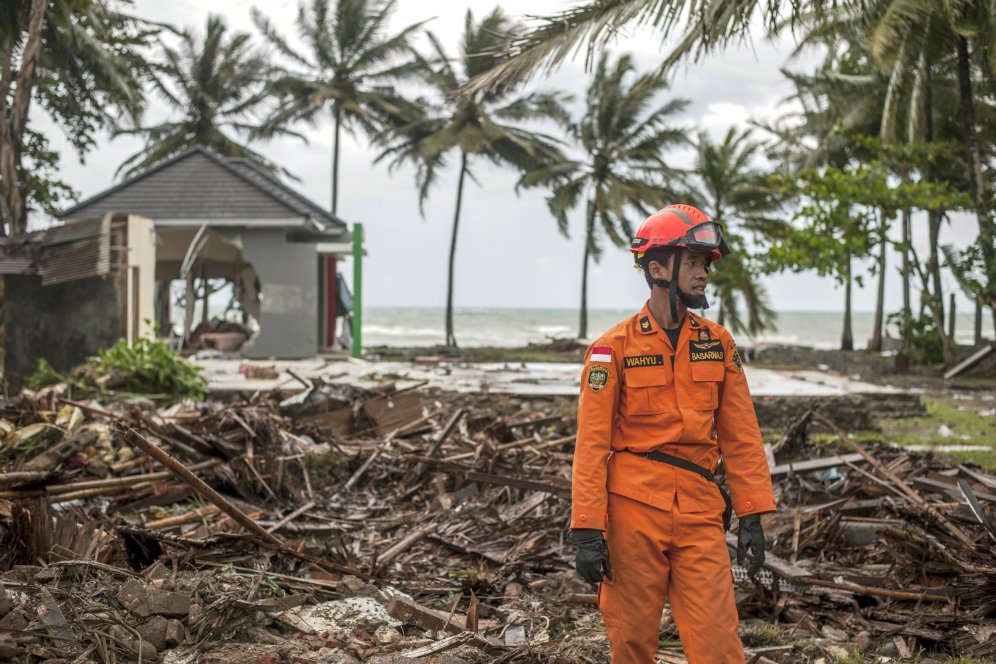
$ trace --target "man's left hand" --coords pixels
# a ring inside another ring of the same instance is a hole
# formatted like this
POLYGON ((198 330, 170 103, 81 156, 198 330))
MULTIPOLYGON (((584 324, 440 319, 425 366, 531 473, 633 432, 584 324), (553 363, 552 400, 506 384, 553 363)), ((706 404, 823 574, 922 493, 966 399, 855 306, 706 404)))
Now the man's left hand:
POLYGON ((747 571, 752 579, 762 567, 765 560, 765 543, 763 530, 759 514, 753 514, 742 517, 739 521, 737 556, 737 563, 743 565, 748 558, 748 551, 751 563, 747 571))

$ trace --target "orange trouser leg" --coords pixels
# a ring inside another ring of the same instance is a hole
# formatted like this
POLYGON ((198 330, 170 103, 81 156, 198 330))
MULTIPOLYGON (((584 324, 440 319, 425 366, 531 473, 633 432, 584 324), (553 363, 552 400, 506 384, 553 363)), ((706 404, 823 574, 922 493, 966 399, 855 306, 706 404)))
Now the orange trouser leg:
POLYGON ((720 512, 681 513, 676 501, 674 508, 675 526, 671 549, 667 552, 672 566, 668 591, 672 613, 684 650, 690 664, 743 664, 745 659, 741 642, 737 633, 738 614, 735 602, 731 565, 720 512))
POLYGON ((599 606, 610 640, 612 664, 653 664, 659 641, 659 626, 666 599, 670 564, 662 552, 670 545, 672 514, 610 492, 608 500, 608 528, 606 533, 613 579, 603 581, 599 590, 599 606))
POLYGON ((613 664, 652 664, 659 642, 659 625, 665 602, 669 599, 684 650, 690 664, 743 664, 745 660, 737 632, 738 617, 733 594, 733 581, 720 512, 681 514, 676 503, 673 512, 664 511, 610 492, 608 504, 608 529, 606 533, 613 581, 602 581, 599 591, 599 606, 609 637, 613 664))

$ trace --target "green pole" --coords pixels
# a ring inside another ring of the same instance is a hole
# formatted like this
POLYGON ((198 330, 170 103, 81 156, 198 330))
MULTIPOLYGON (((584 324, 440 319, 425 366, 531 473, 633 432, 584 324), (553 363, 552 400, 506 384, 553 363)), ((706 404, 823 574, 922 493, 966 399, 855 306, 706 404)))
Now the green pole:
POLYGON ((355 222, 353 229, 353 288, 352 337, 352 357, 359 359, 362 357, 362 272, 363 250, 363 225, 355 222))

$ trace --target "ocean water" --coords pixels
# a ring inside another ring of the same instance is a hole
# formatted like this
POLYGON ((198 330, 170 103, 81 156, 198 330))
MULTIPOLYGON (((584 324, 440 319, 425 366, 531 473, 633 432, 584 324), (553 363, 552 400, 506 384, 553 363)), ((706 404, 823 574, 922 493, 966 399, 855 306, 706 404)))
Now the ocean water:
MULTIPOLYGON (((523 346, 532 342, 544 342, 554 338, 573 338, 577 335, 579 315, 577 309, 503 308, 457 308, 454 313, 454 324, 457 341, 461 347, 497 346, 508 347, 523 346)), ((383 345, 396 346, 429 346, 444 343, 444 308, 365 307, 363 323, 365 346, 383 345)), ((843 322, 843 312, 813 311, 779 311, 777 329, 755 338, 739 335, 737 341, 742 345, 757 343, 777 343, 828 349, 839 348, 843 322)), ((637 311, 621 309, 591 309, 589 313, 589 340, 637 311)), ((863 348, 870 337, 874 316, 872 312, 854 312, 852 320, 855 348, 863 348)), ((958 314, 956 318, 956 338, 959 343, 973 343, 974 314, 958 314)), ((993 339, 991 317, 983 316, 983 335, 993 339)))

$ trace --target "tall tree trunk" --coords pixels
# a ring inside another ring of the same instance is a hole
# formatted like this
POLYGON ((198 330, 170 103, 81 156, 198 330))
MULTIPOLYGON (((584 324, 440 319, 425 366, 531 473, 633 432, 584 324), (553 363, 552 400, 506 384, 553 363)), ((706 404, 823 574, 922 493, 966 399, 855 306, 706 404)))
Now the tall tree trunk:
POLYGON ((868 350, 881 353, 882 347, 882 332, 884 313, 884 302, 886 271, 886 256, 888 245, 887 233, 888 227, 886 210, 880 210, 880 223, 879 232, 880 252, 878 260, 878 284, 872 336, 868 345, 868 350))
POLYGON ((936 210, 928 210, 929 226, 930 256, 928 260, 928 270, 932 283, 932 292, 926 298, 928 308, 941 342, 945 366, 949 366, 952 361, 951 342, 945 330, 945 313, 938 252, 939 233, 941 220, 941 210, 936 210))
POLYGON ((982 344, 982 304, 980 299, 976 299, 975 305, 974 326, 974 345, 978 346, 982 344))
POLYGON ((2 188, 0 199, 0 235, 17 235, 26 231, 27 221, 27 181, 20 181, 22 139, 27 122, 38 57, 41 47, 41 36, 48 0, 32 0, 27 33, 20 57, 21 61, 15 84, 13 77, 15 72, 13 62, 15 41, 13 35, 8 35, 2 44, 2 56, 0 83, 0 181, 2 188), (11 95, 11 85, 15 86, 11 95))
POLYGON ((938 317, 944 320, 944 307, 943 288, 941 278, 939 251, 939 234, 942 218, 942 211, 938 209, 928 210, 929 243, 930 251, 928 261, 928 269, 931 279, 932 292, 931 296, 932 308, 936 309, 938 317))
POLYGON ((841 345, 841 350, 852 351, 854 347, 853 343, 852 320, 852 311, 851 307, 852 293, 851 257, 848 255, 845 274, 846 278, 845 293, 845 305, 843 329, 841 345))
POLYGON ((453 310, 454 273, 455 256, 464 185, 467 168, 467 156, 466 152, 461 152, 461 157, 457 196, 452 230, 448 264, 447 303, 446 304, 445 323, 446 345, 455 348, 457 344, 454 333, 453 310))
POLYGON ((595 208, 593 200, 588 200, 587 205, 586 215, 585 244, 583 258, 579 330, 578 338, 583 339, 587 338, 588 317, 587 294, 589 262, 592 244, 594 240, 594 230, 595 208))
POLYGON ((953 345, 955 343, 956 321, 956 301, 955 294, 953 291, 950 295, 948 313, 948 337, 953 345))
MULTIPOLYGON (((996 234, 990 208, 992 202, 986 190, 979 144, 974 115, 974 106, 968 40, 960 35, 957 39, 957 74, 966 158, 970 171, 970 189, 976 213, 979 229, 979 242, 986 279, 982 287, 983 292, 996 295, 996 234)), ((994 309, 994 320, 996 320, 996 309, 994 309)))
MULTIPOLYGON (((910 263, 911 227, 911 208, 906 208, 901 211, 901 222, 902 226, 901 240, 902 246, 901 259, 902 293, 903 298, 902 321, 904 329, 910 329, 911 321, 911 267, 910 263)), ((908 170, 904 168, 902 174, 903 184, 909 184, 909 175, 908 170)))
POLYGON ((338 102, 334 106, 334 134, 333 157, 331 180, 331 214, 337 215, 339 171, 341 130, 341 108, 338 102))

